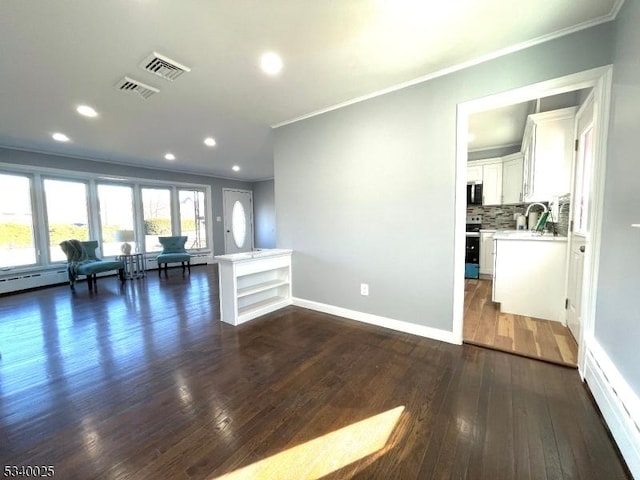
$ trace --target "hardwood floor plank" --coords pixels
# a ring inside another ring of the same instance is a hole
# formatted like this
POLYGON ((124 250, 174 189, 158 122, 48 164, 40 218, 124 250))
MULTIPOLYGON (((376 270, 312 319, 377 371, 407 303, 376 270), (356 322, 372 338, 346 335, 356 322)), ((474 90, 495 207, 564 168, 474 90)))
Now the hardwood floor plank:
MULTIPOLYGON (((118 282, 102 278, 99 292, 90 294, 80 288, 73 295, 66 285, 0 298, 0 465, 55 465, 56 478, 141 480, 162 479, 208 480, 264 464, 275 478, 316 478, 321 471, 326 479, 531 478, 630 478, 575 370, 468 345, 452 345, 291 306, 234 328, 220 322, 216 266, 193 267, 190 276, 165 279, 153 275, 118 288, 118 282), (379 422, 339 443, 332 435, 398 407, 403 407, 386 440, 372 450, 354 452, 379 432, 386 432, 379 422), (285 472, 272 460, 292 453, 295 468, 285 472), (332 463, 353 450, 355 456, 346 463, 332 463), (299 453, 304 445, 314 445, 314 450, 299 453), (335 439, 323 445, 322 438, 335 439)), ((516 326, 515 318, 498 314, 490 300, 490 283, 478 280, 469 291, 473 295, 466 311, 493 318, 493 325, 482 333, 504 343, 516 326)), ((548 340, 569 339, 550 324, 545 335, 548 340)))
POLYGON ((488 347, 529 357, 557 363, 562 365, 576 367, 578 347, 567 327, 556 322, 499 312, 496 304, 491 303, 491 281, 481 280, 475 280, 465 286, 465 312, 463 328, 463 337, 465 341, 471 344, 488 347))

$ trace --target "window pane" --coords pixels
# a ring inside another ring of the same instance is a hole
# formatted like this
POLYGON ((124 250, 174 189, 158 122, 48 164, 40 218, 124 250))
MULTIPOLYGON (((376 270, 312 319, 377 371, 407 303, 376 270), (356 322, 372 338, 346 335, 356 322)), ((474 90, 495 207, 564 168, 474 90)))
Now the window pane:
POLYGON ((236 244, 237 248, 242 248, 245 242, 246 234, 246 216, 244 207, 240 201, 236 200, 233 207, 232 212, 232 232, 235 244, 236 244))
POLYGON ((579 142, 580 146, 577 159, 576 166, 575 206, 574 213, 574 231, 583 234, 588 234, 589 195, 591 176, 591 166, 593 159, 593 127, 589 127, 582 135, 579 142))
POLYGON ((34 237, 30 184, 30 178, 22 176, 0 174, 0 268, 35 264, 37 260, 34 237))
MULTIPOLYGON (((120 232, 120 238, 127 238, 128 234, 134 231, 133 196, 132 188, 128 186, 110 185, 98 185, 98 194, 100 209, 100 216, 103 244, 103 252, 104 256, 111 256, 120 255, 123 242, 116 239, 116 232, 120 232)), ((135 241, 129 241, 133 251, 137 251, 135 241)))
POLYGON ((180 219, 181 235, 187 236, 186 249, 203 249, 208 247, 206 232, 205 199, 205 192, 193 190, 179 190, 180 214, 180 219))
POLYGON ((71 239, 75 239, 83 241, 89 240, 87 197, 87 185, 81 182, 45 179, 44 183, 48 228, 48 240, 50 257, 51 261, 65 261, 66 257, 59 246, 60 242, 71 239))
POLYGON ((143 188, 141 191, 142 195, 144 221, 145 247, 145 252, 153 252, 163 250, 158 240, 158 236, 168 236, 172 235, 171 204, 171 193, 169 189, 165 189, 143 188))

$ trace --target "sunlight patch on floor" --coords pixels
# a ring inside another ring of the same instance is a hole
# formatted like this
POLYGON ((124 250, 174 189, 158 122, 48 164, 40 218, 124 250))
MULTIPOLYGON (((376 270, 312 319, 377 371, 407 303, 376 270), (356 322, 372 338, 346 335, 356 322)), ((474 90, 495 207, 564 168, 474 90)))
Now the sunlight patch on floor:
POLYGON ((395 408, 342 428, 291 448, 267 458, 216 478, 215 480, 234 480, 249 479, 253 480, 268 479, 277 479, 316 480, 378 451, 384 448, 404 409, 404 405, 395 408))

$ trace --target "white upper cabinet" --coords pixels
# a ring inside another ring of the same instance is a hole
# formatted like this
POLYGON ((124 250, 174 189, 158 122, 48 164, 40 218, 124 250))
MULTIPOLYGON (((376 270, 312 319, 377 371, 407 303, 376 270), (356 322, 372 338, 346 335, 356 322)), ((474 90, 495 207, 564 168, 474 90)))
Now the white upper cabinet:
POLYGON ((574 147, 573 136, 576 107, 572 107, 543 113, 533 114, 528 117, 523 144, 524 167, 523 193, 525 202, 542 201, 550 201, 554 195, 562 195, 570 192, 571 170, 574 147))
POLYGON ((482 166, 478 165, 470 166, 470 164, 467 168, 467 183, 483 183, 483 175, 482 166))
POLYGON ((502 204, 515 204, 522 203, 523 199, 523 153, 516 153, 503 158, 502 185, 502 204))
POLYGON ((502 187, 503 165, 501 160, 497 162, 488 164, 482 166, 483 172, 483 187, 482 191, 483 195, 483 205, 500 205, 502 202, 502 187))

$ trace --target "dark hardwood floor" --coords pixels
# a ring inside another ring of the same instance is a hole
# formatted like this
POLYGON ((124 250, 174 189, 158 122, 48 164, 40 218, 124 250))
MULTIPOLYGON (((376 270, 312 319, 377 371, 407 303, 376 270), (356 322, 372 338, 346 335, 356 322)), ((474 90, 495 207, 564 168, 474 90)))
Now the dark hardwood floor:
POLYGON ((116 278, 99 279, 99 293, 90 293, 82 282, 73 295, 66 285, 0 298, 0 466, 55 466, 55 479, 123 479, 308 478, 415 479, 446 478, 491 479, 615 479, 630 478, 575 370, 469 345, 454 346, 291 306, 236 328, 219 322, 216 266, 200 266, 184 279, 178 270, 169 271, 169 278, 128 281, 122 291, 116 278))

